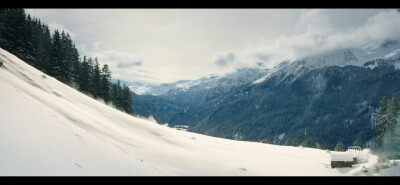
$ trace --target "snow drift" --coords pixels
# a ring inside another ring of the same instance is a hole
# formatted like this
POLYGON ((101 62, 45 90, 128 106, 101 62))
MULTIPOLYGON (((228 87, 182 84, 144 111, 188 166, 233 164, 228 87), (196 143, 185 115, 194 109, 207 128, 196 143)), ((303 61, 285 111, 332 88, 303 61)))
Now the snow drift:
POLYGON ((140 119, 116 110, 77 91, 28 65, 13 55, 4 50, 0 49, 0 61, 4 62, 0 70, 0 175, 180 175, 325 175, 400 175, 399 165, 373 174, 373 167, 377 161, 375 156, 371 156, 368 164, 356 165, 352 168, 330 169, 330 151, 298 147, 280 146, 251 142, 237 141, 211 137, 169 128, 155 123, 140 119), (369 169, 367 173, 361 172, 362 165, 369 169))

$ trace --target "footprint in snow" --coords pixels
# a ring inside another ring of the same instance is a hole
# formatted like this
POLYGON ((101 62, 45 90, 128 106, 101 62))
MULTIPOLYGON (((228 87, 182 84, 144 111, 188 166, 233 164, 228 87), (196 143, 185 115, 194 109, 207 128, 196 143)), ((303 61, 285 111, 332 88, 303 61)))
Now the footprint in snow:
POLYGON ((245 168, 239 168, 240 170, 244 171, 248 170, 245 168))

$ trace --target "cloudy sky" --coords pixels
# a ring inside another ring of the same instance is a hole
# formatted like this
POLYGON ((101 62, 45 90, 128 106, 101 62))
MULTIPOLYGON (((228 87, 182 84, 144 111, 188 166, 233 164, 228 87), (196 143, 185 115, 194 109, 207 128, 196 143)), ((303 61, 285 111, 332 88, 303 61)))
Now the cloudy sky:
POLYGON ((100 62, 109 64, 115 78, 126 80, 153 83, 163 83, 186 79, 190 80, 213 74, 218 75, 230 72, 242 67, 272 67, 283 60, 291 60, 334 49, 348 47, 355 47, 369 49, 376 47, 387 39, 400 39, 400 13, 395 10, 385 9, 329 9, 325 10, 309 9, 304 10, 298 9, 26 9, 27 13, 39 18, 53 29, 61 29, 69 32, 77 46, 81 56, 85 55, 93 57, 97 56, 100 62))

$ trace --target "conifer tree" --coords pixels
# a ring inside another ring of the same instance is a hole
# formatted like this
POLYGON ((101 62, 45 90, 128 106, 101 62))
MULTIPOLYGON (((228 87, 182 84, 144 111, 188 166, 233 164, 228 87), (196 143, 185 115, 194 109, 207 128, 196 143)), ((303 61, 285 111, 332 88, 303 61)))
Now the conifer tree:
POLYGON ((340 141, 339 141, 336 146, 335 149, 335 151, 344 151, 344 148, 342 147, 344 147, 342 142, 340 141))
POLYGON ((376 131, 377 133, 376 143, 375 143, 377 151, 378 149, 379 151, 382 147, 383 138, 384 134, 386 131, 389 124, 388 112, 389 108, 389 101, 387 97, 385 96, 382 101, 381 104, 378 115, 378 119, 376 131))
POLYGON ((64 80, 62 73, 63 59, 62 45, 61 40, 61 36, 58 30, 55 30, 55 31, 52 37, 51 57, 51 70, 49 71, 49 75, 54 77, 62 82, 65 82, 65 78, 64 80))
POLYGON ((292 146, 296 146, 297 147, 298 146, 297 141, 296 139, 293 139, 292 144, 292 146))
POLYGON ((89 87, 91 86, 90 81, 90 67, 88 62, 86 58, 86 56, 84 56, 81 66, 81 68, 79 78, 79 87, 81 91, 86 92, 90 92, 91 88, 89 87))
POLYGON ((109 69, 107 64, 104 64, 101 70, 101 91, 100 95, 107 104, 110 100, 110 89, 111 71, 109 69))
POLYGON ((101 73, 99 64, 97 60, 97 58, 95 58, 94 63, 92 79, 93 96, 96 98, 101 95, 101 78, 100 73, 101 73))
POLYGON ((361 138, 361 136, 358 136, 356 140, 355 140, 353 144, 354 146, 358 146, 362 148, 364 148, 363 142, 361 138))
POLYGON ((394 93, 390 102, 389 105, 387 113, 388 119, 389 123, 388 121, 387 129, 388 129, 392 130, 396 124, 396 119, 398 115, 400 107, 399 103, 399 99, 398 98, 397 93, 394 93))
POLYGON ((127 87, 124 83, 122 90, 122 99, 121 97, 122 103, 121 101, 122 105, 122 109, 126 112, 130 114, 133 113, 133 108, 132 95, 130 90, 129 87, 127 87))
POLYGON ((316 144, 314 138, 312 141, 311 139, 307 134, 306 137, 302 144, 303 147, 315 148, 316 146, 316 144))
POLYGON ((287 138, 285 141, 284 145, 287 146, 292 146, 292 140, 291 142, 290 138, 287 138))
POLYGON ((49 75, 52 69, 51 54, 52 41, 51 40, 51 34, 49 29, 48 26, 43 24, 42 27, 43 33, 42 37, 39 37, 40 40, 41 38, 41 46, 40 50, 38 50, 40 56, 38 60, 39 60, 37 64, 42 68, 42 71, 49 75))
POLYGON ((121 96, 122 98, 121 93, 121 91, 120 80, 118 79, 117 83, 113 83, 111 90, 111 99, 114 104, 116 108, 121 109, 121 96))

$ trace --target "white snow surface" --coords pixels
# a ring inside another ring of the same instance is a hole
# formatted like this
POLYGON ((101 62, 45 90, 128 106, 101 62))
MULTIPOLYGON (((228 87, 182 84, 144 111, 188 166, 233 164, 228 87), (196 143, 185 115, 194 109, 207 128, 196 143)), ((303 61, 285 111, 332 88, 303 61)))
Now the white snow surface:
POLYGON ((152 175, 226 175, 230 176, 243 175, 301 176, 352 175, 400 175, 399 165, 373 174, 373 166, 377 161, 375 156, 370 157, 368 164, 356 165, 352 168, 330 169, 330 152, 316 149, 286 146, 280 146, 260 143, 222 139, 174 129, 125 114, 85 95, 28 65, 13 55, 0 48, 0 59, 4 64, 0 69, 0 175, 5 176, 9 175, 13 176, 24 175, 32 176, 73 175, 136 175, 141 176, 152 175), (369 173, 362 173, 361 168, 365 165, 368 169, 369 173))

